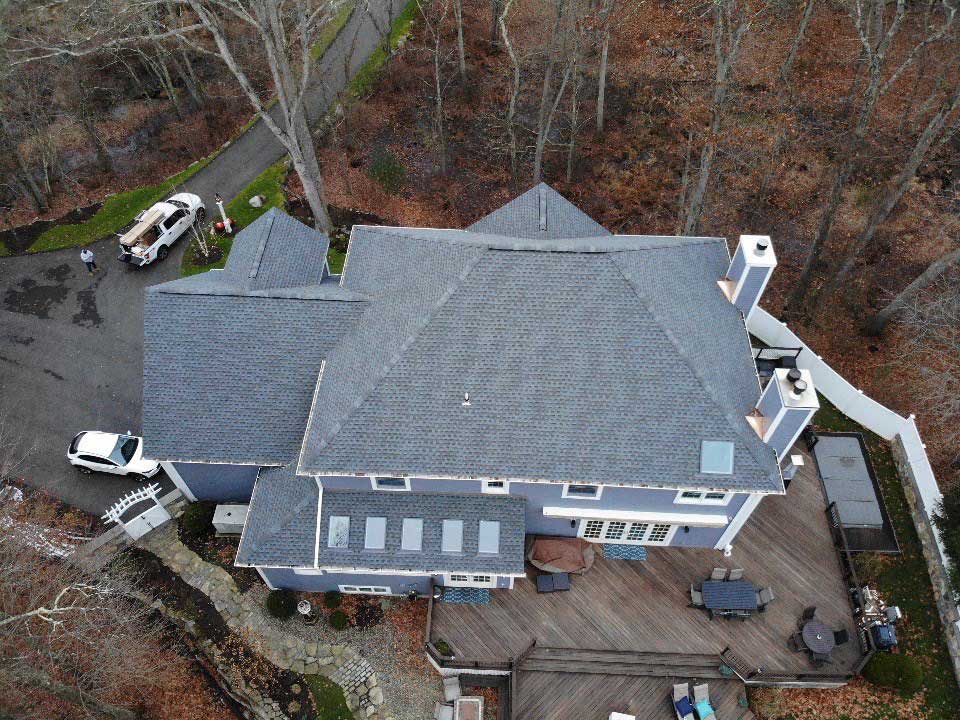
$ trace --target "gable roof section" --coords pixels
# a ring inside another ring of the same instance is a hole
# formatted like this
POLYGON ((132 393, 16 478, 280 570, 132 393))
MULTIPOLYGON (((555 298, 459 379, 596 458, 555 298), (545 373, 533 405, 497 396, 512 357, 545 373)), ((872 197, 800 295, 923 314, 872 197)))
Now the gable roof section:
POLYGON ((723 239, 622 236, 608 238, 613 252, 603 252, 602 239, 539 241, 506 241, 463 231, 429 231, 429 240, 415 238, 416 230, 362 228, 352 239, 345 286, 375 296, 353 336, 330 355, 317 394, 300 461, 300 472, 540 479, 663 487, 696 487, 783 492, 773 452, 758 440, 744 419, 760 391, 742 318, 715 284, 725 269, 726 248, 723 239), (734 476, 699 475, 700 441, 706 439, 736 443, 734 476), (377 354, 357 386, 345 371, 377 354), (718 348, 731 353, 714 367, 709 362, 718 348), (384 329, 383 313, 396 313, 384 329), (389 333, 393 324, 403 325, 403 332, 389 333), (397 303, 397 290, 407 299, 397 303))
POLYGON ((147 288, 144 311, 144 400, 143 419, 145 454, 154 459, 268 465, 287 463, 299 451, 317 377, 326 355, 352 327, 363 311, 363 297, 320 279, 325 259, 326 237, 273 210, 236 236, 227 270, 216 270, 147 288), (261 260, 254 278, 249 277, 256 257, 261 260), (288 257, 280 244, 290 241, 288 257))
POLYGON ((315 559, 319 486, 314 478, 295 475, 295 466, 262 468, 256 481, 236 558, 237 565, 262 565, 278 567, 313 567, 315 559))
POLYGON ((270 209, 239 233, 229 255, 224 271, 224 277, 232 284, 245 290, 263 290, 273 288, 286 288, 319 284, 323 278, 324 269, 329 243, 327 236, 307 226, 274 207, 270 209))
POLYGON ((521 195, 470 226, 468 230, 472 232, 523 238, 571 238, 610 235, 608 231, 544 182, 540 183, 521 195), (545 225, 541 227, 541 219, 545 219, 545 225))

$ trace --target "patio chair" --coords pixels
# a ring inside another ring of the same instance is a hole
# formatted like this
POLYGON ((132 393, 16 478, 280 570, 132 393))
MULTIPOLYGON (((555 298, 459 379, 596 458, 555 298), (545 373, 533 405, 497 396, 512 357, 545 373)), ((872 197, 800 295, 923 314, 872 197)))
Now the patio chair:
POLYGON ((677 720, 695 720, 694 713, 694 708, 689 696, 689 686, 687 682, 673 685, 672 705, 673 705, 677 720))
POLYGON ((744 569, 740 568, 735 568, 730 571, 727 580, 732 581, 738 581, 743 579, 744 575, 744 569))
POLYGON ((846 629, 842 629, 834 632, 834 640, 836 645, 838 646, 846 644, 849 640, 849 633, 846 629))
POLYGON ((537 593, 549 593, 561 591, 568 591, 570 588, 570 579, 568 573, 539 574, 536 579, 537 589, 537 593))
POLYGON ((690 607, 697 608, 704 608, 704 603, 702 593, 695 585, 691 584, 690 587, 690 596, 691 600, 690 607))
POLYGON ((448 703, 452 703, 461 697, 462 693, 459 678, 459 676, 449 676, 443 678, 444 699, 448 703))
POLYGON ((816 613, 816 606, 810 606, 804 609, 798 622, 798 629, 802 629, 804 625, 815 617, 816 613))
POLYGON ((788 640, 788 647, 794 652, 801 652, 807 650, 803 641, 801 633, 793 633, 788 640))
POLYGON ((767 606, 776 598, 772 588, 764 588, 757 592, 757 603, 759 612, 765 612, 767 606))
POLYGON ((832 658, 829 654, 821 653, 811 653, 811 662, 814 667, 820 668, 832 662, 832 658))
POLYGON ((709 686, 707 684, 693 686, 694 700, 694 705, 697 716, 700 720, 716 720, 716 716, 710 702, 709 691, 709 686))
POLYGON ((454 708, 452 704, 436 702, 433 716, 434 720, 454 720, 454 708))
POLYGON ((722 581, 726 579, 727 575, 727 568, 719 568, 715 567, 712 572, 710 578, 711 581, 722 581))

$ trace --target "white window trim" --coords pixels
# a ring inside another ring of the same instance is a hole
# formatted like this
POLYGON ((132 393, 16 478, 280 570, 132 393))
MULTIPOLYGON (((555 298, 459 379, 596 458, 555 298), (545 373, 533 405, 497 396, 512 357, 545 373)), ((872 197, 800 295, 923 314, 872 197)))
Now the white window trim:
POLYGON ((454 587, 468 587, 487 588, 496 589, 499 576, 487 573, 455 572, 444 575, 444 582, 445 586, 454 587), (452 580, 454 576, 464 576, 469 577, 467 581, 452 580), (478 578, 488 578, 485 580, 478 580, 478 578))
POLYGON ((503 480, 482 480, 482 492, 489 494, 509 494, 510 489, 510 485, 509 481, 503 480), (502 483, 502 487, 492 487, 488 484, 492 482, 498 482, 502 483))
POLYGON ((729 504, 734 494, 727 491, 722 499, 716 499, 706 498, 707 493, 718 493, 722 491, 693 490, 680 490, 675 497, 674 504, 708 505, 715 506, 725 506, 729 504), (702 495, 698 498, 687 498, 682 496, 688 492, 697 492, 702 495))
POLYGON ((586 500, 600 500, 603 490, 603 486, 591 483, 563 483, 561 498, 565 499, 586 500), (571 485, 578 486, 586 486, 595 487, 597 490, 596 494, 592 496, 587 496, 575 494, 569 494, 569 488, 571 485))
POLYGON ((640 522, 636 524, 648 525, 642 538, 638 540, 629 540, 624 537, 630 532, 630 526, 637 521, 609 520, 595 520, 603 523, 600 538, 585 538, 584 535, 589 519, 584 519, 579 522, 577 536, 586 540, 600 544, 613 544, 655 546, 669 546, 680 525, 671 524, 666 536, 660 541, 650 541, 649 537, 655 525, 667 525, 667 523, 640 522), (623 522, 625 525, 623 538, 611 539, 604 537, 611 522, 623 522))
POLYGON ((725 514, 685 513, 675 513, 619 510, 595 508, 548 506, 542 509, 542 514, 546 517, 573 519, 580 520, 585 519, 614 520, 699 527, 726 528, 729 521, 725 514))
POLYGON ((340 592, 347 594, 392 595, 393 594, 390 586, 352 585, 338 585, 340 592))
POLYGON ((370 476, 372 490, 392 492, 402 492, 411 490, 410 478, 399 478, 392 476, 370 476), (380 479, 396 479, 404 481, 404 487, 380 487, 377 482, 380 479))
POLYGON ((294 574, 299 575, 315 576, 324 574, 322 570, 314 568, 293 568, 294 574))

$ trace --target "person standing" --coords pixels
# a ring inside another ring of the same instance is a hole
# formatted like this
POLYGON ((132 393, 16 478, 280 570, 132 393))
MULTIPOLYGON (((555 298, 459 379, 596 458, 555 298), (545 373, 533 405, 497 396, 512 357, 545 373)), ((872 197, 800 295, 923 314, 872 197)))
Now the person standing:
POLYGON ((98 270, 95 260, 94 252, 88 248, 81 249, 80 257, 87 267, 88 271, 91 275, 98 270))

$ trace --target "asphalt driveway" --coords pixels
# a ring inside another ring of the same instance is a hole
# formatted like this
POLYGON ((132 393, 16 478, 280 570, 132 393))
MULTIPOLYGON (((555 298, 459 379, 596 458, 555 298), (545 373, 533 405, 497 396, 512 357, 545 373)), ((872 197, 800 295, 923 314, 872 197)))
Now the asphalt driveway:
MULTIPOLYGON (((177 278, 186 241, 177 243, 166 260, 135 271, 116 261, 116 240, 110 237, 92 245, 100 270, 91 277, 79 258, 79 248, 25 256, 0 258, 0 415, 18 432, 23 449, 32 448, 19 473, 30 485, 42 488, 78 508, 99 514, 126 492, 140 485, 114 476, 80 475, 67 462, 64 455, 73 435, 80 430, 141 431, 142 400, 143 296, 145 287, 177 278)), ((219 191, 228 201, 285 153, 264 123, 258 123, 186 183, 185 189, 202 196, 210 214, 215 212, 214 193, 219 191)), ((321 114, 346 82, 343 57, 356 35, 350 76, 365 62, 380 41, 373 23, 358 10, 326 54, 318 69, 317 81, 306 99, 312 118, 321 114)), ((170 481, 162 474, 155 479, 172 488, 170 481)))

